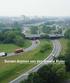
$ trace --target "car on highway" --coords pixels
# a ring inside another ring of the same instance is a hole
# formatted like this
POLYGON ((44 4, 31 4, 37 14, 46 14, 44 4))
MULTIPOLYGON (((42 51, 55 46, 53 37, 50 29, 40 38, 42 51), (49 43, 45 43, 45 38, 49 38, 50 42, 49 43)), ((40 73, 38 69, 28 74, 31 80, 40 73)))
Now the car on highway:
POLYGON ((7 53, 5 52, 0 52, 0 56, 7 56, 7 53))

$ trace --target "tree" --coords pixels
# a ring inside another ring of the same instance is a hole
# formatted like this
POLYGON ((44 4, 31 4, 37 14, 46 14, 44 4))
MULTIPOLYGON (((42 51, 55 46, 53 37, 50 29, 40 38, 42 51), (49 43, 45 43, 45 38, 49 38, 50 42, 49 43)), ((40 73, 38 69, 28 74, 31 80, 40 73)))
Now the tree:
POLYGON ((61 83, 62 81, 65 77, 65 70, 59 65, 53 66, 55 65, 50 64, 48 65, 46 65, 41 68, 38 70, 38 74, 39 74, 43 81, 43 83, 56 83, 56 79, 57 81, 57 83, 61 83))
POLYGON ((70 39, 70 29, 69 29, 65 32, 64 36, 65 38, 70 39))
POLYGON ((62 34, 62 28, 61 28, 58 30, 59 34, 62 34))
POLYGON ((65 61, 66 71, 70 71, 70 42, 69 40, 67 47, 68 47, 66 52, 65 55, 65 61))
POLYGON ((30 29, 32 34, 38 34, 38 27, 36 26, 32 26, 30 29))
POLYGON ((4 33, 4 38, 3 43, 14 43, 13 39, 14 39, 16 35, 17 34, 12 31, 7 31, 5 32, 4 33))
POLYGON ((24 35, 22 35, 21 30, 17 28, 18 29, 5 30, 1 31, 0 34, 0 43, 5 43, 3 44, 9 43, 16 44, 20 46, 23 46, 25 41, 24 39, 24 35))
POLYGON ((43 53, 50 49, 51 49, 51 48, 50 44, 46 43, 43 45, 41 45, 40 52, 43 53))
POLYGON ((24 45, 24 41, 23 37, 22 37, 18 35, 17 35, 14 40, 14 43, 19 46, 23 46, 24 45))
POLYGON ((27 79, 28 83, 43 83, 40 81, 42 81, 38 73, 34 72, 35 73, 31 73, 28 77, 28 81, 27 79))
POLYGON ((41 34, 40 36, 41 38, 45 38, 48 39, 49 37, 49 35, 47 34, 41 34))
POLYGON ((25 80, 20 82, 21 83, 43 83, 43 82, 38 73, 34 72, 32 73, 27 77, 29 78, 25 80))
POLYGON ((45 25, 43 25, 42 30, 43 33, 49 33, 51 29, 51 28, 45 25))
POLYGON ((56 65, 52 64, 47 64, 49 65, 45 65, 38 70, 37 72, 31 73, 28 77, 28 79, 21 83, 56 83, 57 80, 57 83, 62 83, 62 81, 66 78, 65 74, 66 76, 66 73, 64 69, 65 68, 61 66, 63 65, 57 64, 59 65, 55 64, 56 65))

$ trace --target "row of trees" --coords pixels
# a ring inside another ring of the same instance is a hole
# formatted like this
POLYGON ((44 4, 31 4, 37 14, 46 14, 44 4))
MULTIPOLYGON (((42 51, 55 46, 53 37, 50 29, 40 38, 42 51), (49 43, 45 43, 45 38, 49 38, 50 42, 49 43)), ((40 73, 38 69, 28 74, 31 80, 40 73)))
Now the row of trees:
POLYGON ((53 27, 48 26, 44 24, 43 25, 37 26, 32 26, 30 29, 32 34, 37 34, 41 32, 42 33, 50 33, 50 32, 52 29, 55 30, 55 26, 53 27))
POLYGON ((55 30, 54 28, 56 27, 51 27, 44 24, 43 26, 42 24, 42 32, 45 33, 50 33, 52 29, 55 30))
POLYGON ((68 42, 67 49, 65 55, 65 59, 66 71, 70 72, 70 39, 68 42))
POLYGON ((31 30, 31 34, 38 34, 38 26, 33 26, 29 29, 31 30))
POLYGON ((24 35, 21 34, 21 29, 20 28, 17 28, 9 30, 4 30, 0 32, 0 43, 5 43, 3 44, 9 43, 18 44, 16 45, 22 46, 24 43, 24 35))
POLYGON ((69 29, 65 32, 64 36, 67 40, 68 39, 66 52, 65 55, 65 61, 66 71, 69 71, 70 73, 70 29, 69 29))
POLYGON ((69 29, 65 32, 64 36, 65 38, 70 39, 70 29, 69 29))
POLYGON ((57 83, 55 82, 59 83, 63 83, 61 82, 66 79, 66 73, 63 67, 61 66, 63 65, 59 65, 55 64, 56 65, 52 64, 47 64, 49 65, 46 65, 41 68, 36 72, 32 73, 29 75, 27 80, 23 81, 20 82, 23 83, 57 83))

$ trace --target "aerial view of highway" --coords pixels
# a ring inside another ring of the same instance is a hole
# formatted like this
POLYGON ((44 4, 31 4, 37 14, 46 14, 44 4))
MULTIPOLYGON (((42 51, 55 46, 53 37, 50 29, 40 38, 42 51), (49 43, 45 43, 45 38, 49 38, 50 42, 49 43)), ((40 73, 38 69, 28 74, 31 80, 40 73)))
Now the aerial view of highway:
POLYGON ((0 83, 70 83, 70 0, 0 0, 0 83))

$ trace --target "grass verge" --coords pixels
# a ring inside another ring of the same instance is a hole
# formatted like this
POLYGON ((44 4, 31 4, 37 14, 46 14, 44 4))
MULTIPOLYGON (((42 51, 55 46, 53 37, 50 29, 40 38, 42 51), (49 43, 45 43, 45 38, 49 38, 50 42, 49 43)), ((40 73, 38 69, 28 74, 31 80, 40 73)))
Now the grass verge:
MULTIPOLYGON (((5 52, 9 53, 10 52, 14 52, 16 50, 14 49, 20 48, 21 48, 21 47, 14 44, 0 44, 0 52, 5 52)), ((26 48, 30 46, 31 45, 31 41, 30 40, 26 40, 25 44, 24 44, 23 48, 26 48)))
POLYGON ((4 63, 5 58, 7 60, 42 60, 46 58, 50 53, 52 49, 48 50, 43 53, 40 53, 40 49, 42 45, 45 45, 45 43, 50 43, 48 44, 52 45, 50 41, 48 40, 41 40, 41 42, 37 49, 35 49, 32 51, 25 53, 20 54, 22 55, 12 56, 4 57, 0 57, 0 68, 1 66, 0 71, 0 83, 7 83, 18 76, 25 72, 36 65, 37 64, 31 64, 33 63, 29 64, 22 64, 18 63, 17 65, 17 63, 13 64, 15 63, 6 63, 8 64, 4 63))
POLYGON ((60 41, 62 48, 60 55, 64 56, 67 49, 67 44, 69 40, 67 39, 62 38, 61 40, 60 38, 60 41))

